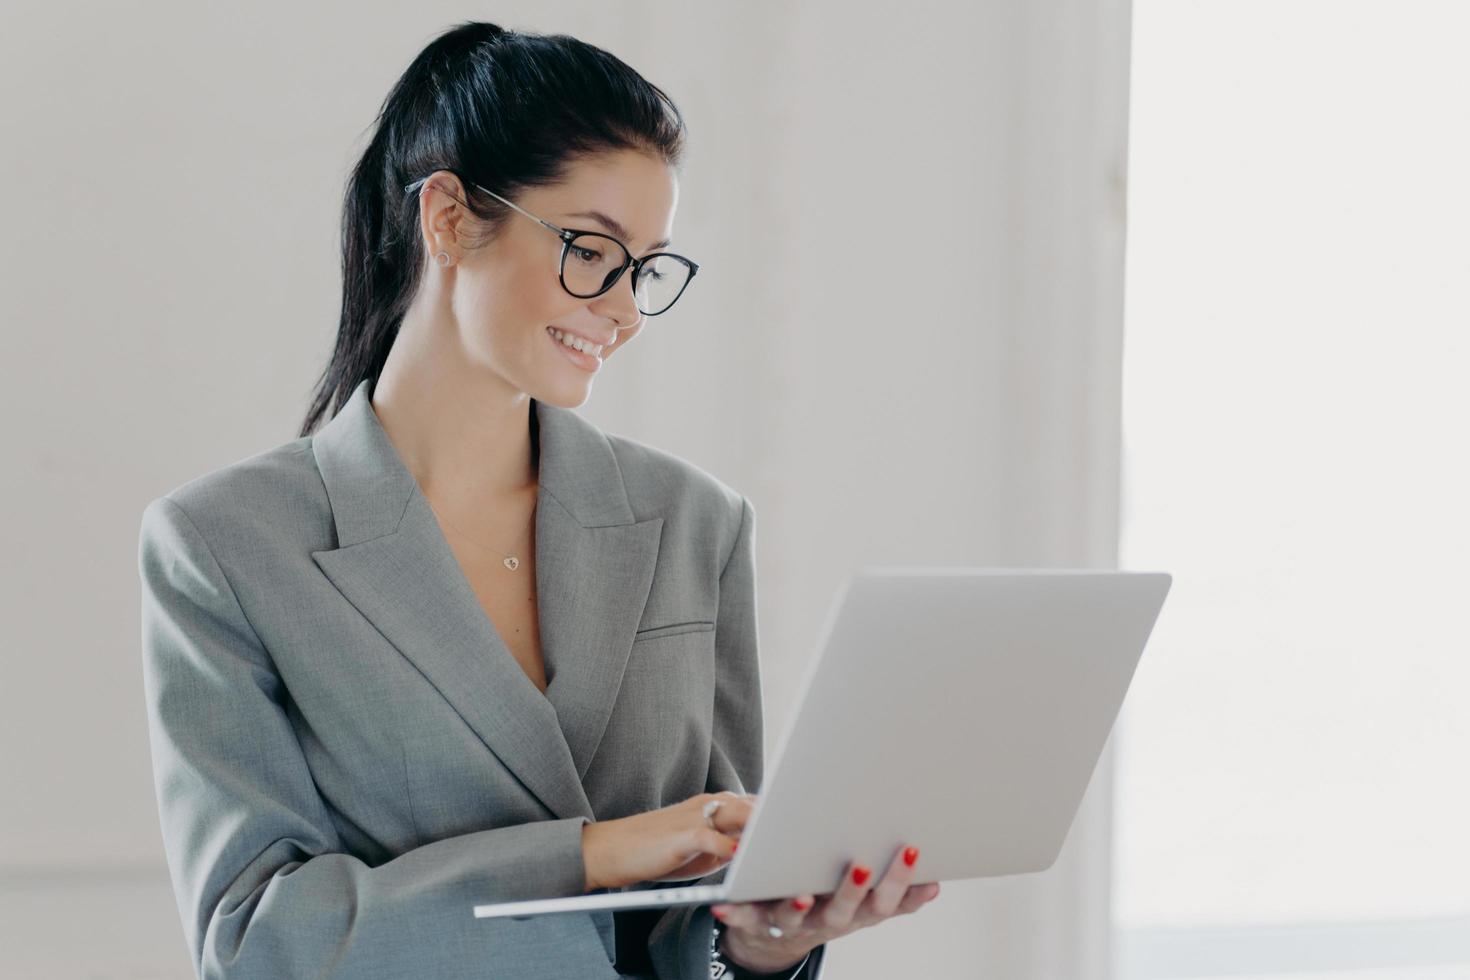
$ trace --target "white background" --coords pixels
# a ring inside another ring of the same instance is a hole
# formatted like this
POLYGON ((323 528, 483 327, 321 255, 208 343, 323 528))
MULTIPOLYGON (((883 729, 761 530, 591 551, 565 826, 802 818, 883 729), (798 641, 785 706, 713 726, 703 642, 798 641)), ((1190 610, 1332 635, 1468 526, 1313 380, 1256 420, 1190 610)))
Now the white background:
POLYGON ((1470 8, 1461 3, 1141 2, 1134 13, 1125 365, 1123 567, 1170 569, 1176 578, 1119 726, 1115 918, 1141 937, 1131 976, 1223 975, 1222 957, 1250 973, 1304 963, 1385 967, 1385 976, 1409 977, 1409 963, 1459 962, 1434 976, 1470 977, 1470 565, 1470 100, 1470 8), (1208 973, 1168 974, 1157 960, 1169 937, 1215 951, 1208 973))

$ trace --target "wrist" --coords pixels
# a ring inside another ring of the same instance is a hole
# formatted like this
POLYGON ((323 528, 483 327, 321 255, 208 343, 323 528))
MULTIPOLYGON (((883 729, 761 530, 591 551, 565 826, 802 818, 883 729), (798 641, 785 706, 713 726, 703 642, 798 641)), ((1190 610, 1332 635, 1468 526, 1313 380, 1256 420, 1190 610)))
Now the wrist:
POLYGON ((582 826, 582 835, 581 840, 584 871, 584 893, 589 893, 596 890, 608 887, 599 878, 600 868, 596 859, 597 849, 596 844, 601 831, 597 823, 589 821, 582 826))
POLYGON ((810 948, 793 950, 788 946, 748 941, 739 933, 730 933, 718 922, 715 927, 715 948, 723 959, 731 965, 748 974, 790 976, 810 954, 810 948))

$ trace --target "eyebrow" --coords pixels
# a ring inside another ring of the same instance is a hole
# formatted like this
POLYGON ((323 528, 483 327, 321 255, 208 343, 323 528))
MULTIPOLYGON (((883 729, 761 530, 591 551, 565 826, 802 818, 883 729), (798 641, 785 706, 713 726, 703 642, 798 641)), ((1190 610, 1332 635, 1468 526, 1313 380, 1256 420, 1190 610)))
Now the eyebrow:
MULTIPOLYGON (((594 210, 572 213, 569 217, 588 217, 600 223, 607 229, 624 241, 628 241, 631 237, 625 228, 613 218, 599 211, 594 210)), ((664 248, 672 242, 669 238, 649 246, 648 251, 664 248)))

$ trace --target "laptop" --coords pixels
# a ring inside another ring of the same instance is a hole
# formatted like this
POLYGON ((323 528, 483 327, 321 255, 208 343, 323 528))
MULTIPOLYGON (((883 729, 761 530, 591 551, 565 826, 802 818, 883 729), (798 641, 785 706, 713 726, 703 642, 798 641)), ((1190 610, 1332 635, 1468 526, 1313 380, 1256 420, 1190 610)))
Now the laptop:
POLYGON ((912 883, 1040 872, 1055 864, 1173 579, 1169 573, 1094 569, 866 566, 854 571, 827 612, 820 651, 808 667, 796 709, 779 742, 736 854, 719 884, 661 887, 658 881, 570 897, 475 904, 476 918, 754 901, 835 891, 850 861, 863 862, 881 876, 900 847, 913 843, 921 849, 912 883))

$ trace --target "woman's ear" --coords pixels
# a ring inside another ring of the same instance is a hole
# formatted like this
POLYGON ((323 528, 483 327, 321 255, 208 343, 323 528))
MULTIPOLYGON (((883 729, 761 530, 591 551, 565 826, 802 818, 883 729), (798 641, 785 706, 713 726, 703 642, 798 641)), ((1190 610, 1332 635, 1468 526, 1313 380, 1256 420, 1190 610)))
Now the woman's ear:
POLYGON ((455 262, 462 257, 462 226, 467 214, 465 207, 459 202, 465 200, 465 189, 455 174, 440 170, 431 175, 420 190, 420 227, 427 255, 432 256, 441 251, 447 252, 455 262))

